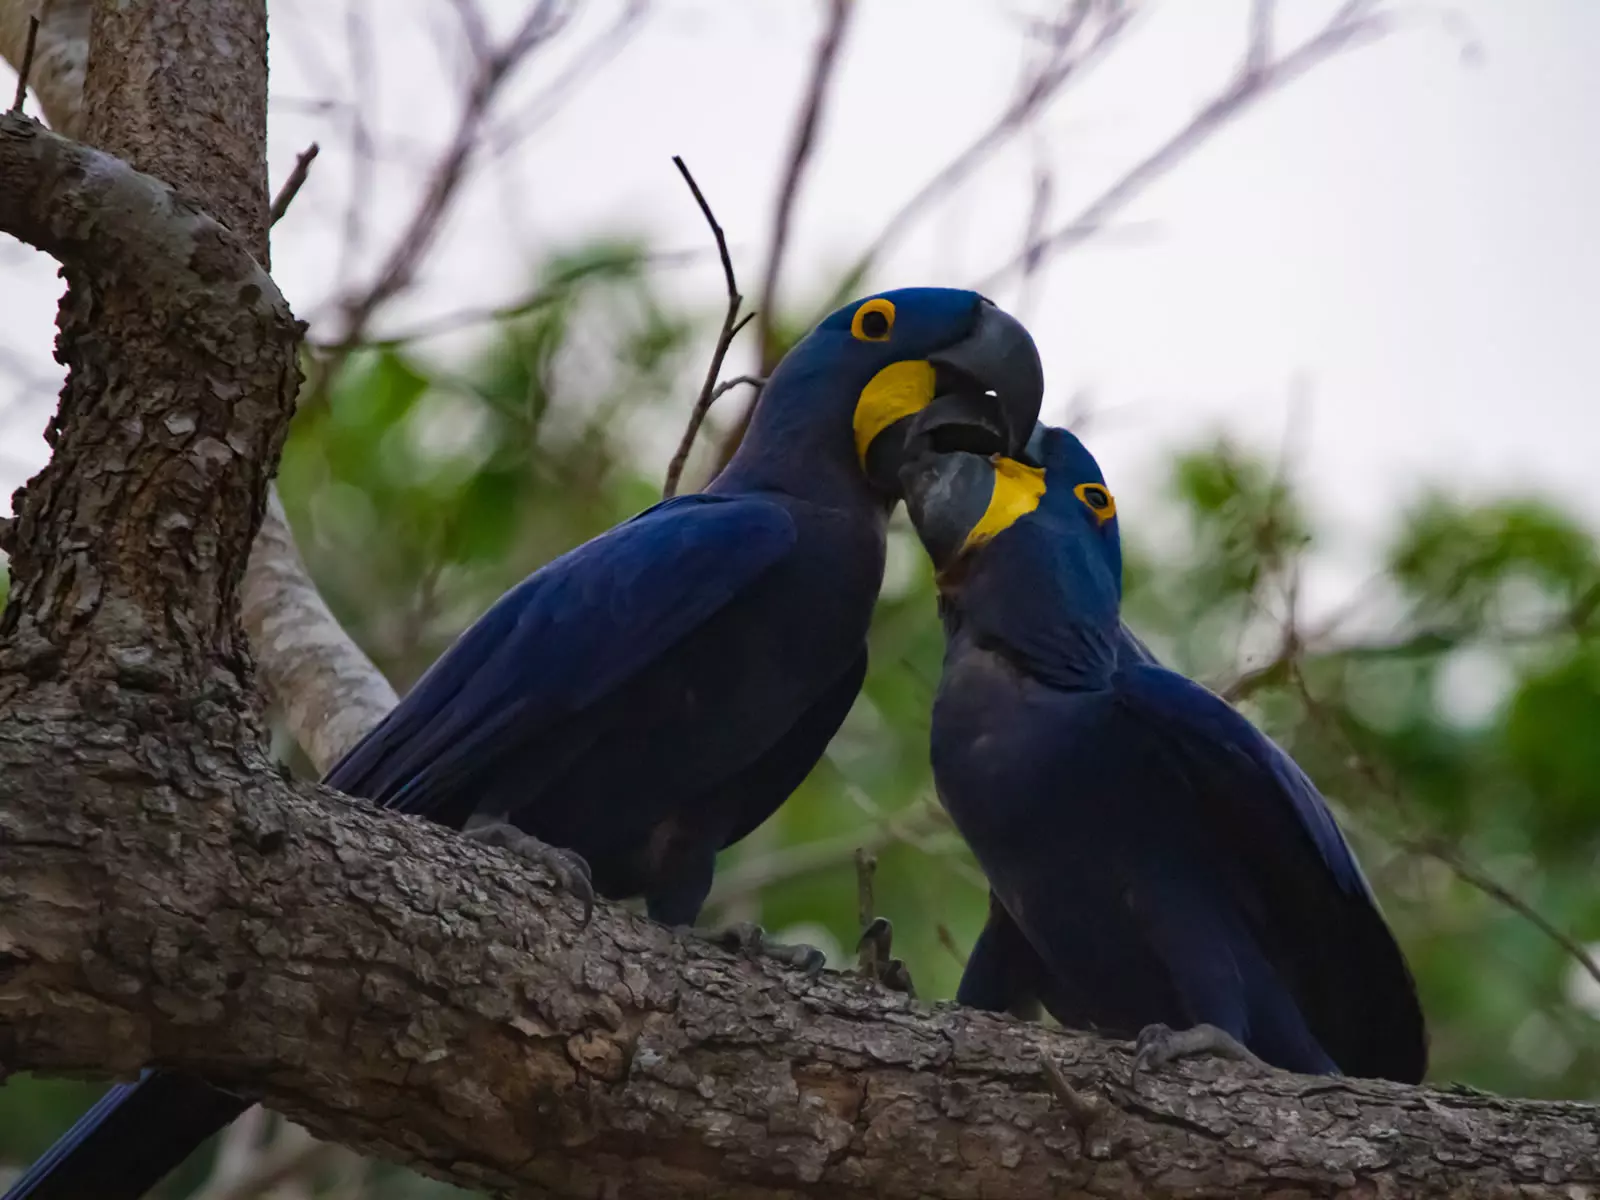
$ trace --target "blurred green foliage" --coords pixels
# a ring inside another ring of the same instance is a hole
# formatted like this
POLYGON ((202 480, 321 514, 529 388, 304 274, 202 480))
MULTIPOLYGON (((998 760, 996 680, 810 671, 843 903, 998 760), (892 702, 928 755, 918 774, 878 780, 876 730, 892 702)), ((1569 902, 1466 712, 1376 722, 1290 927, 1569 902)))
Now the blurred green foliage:
MULTIPOLYGON (((1461 878, 1456 862, 1504 884, 1561 930, 1600 943, 1600 647, 1593 624, 1600 593, 1600 551, 1588 530, 1544 500, 1425 496, 1393 529, 1382 571, 1337 628, 1282 629, 1296 602, 1300 563, 1317 549, 1317 523, 1283 471, 1221 438, 1173 460, 1167 501, 1182 533, 1159 546, 1126 529, 1129 623, 1169 662, 1230 693, 1309 769, 1341 814, 1415 968, 1434 1035, 1433 1077, 1523 1096, 1600 1098, 1600 983, 1584 980, 1572 957, 1521 914, 1461 878)), ((660 484, 637 465, 678 433, 702 360, 705 324, 665 303, 651 282, 641 246, 605 243, 551 261, 523 313, 498 325, 467 365, 444 367, 397 346, 366 351, 302 407, 282 459, 281 490, 308 564, 337 615, 402 690, 504 589, 542 563, 655 501, 660 484)), ((725 855, 705 922, 747 917, 825 948, 836 967, 850 962, 857 926, 856 847, 877 853, 876 900, 925 999, 949 998, 986 909, 981 874, 934 804, 927 759, 928 710, 943 651, 929 569, 902 517, 896 520, 865 690, 822 764, 776 817, 725 855)), ((97 1090, 90 1085, 19 1078, 0 1091, 0 1161, 26 1161, 63 1129, 97 1090)), ((445 1195, 439 1184, 373 1165, 366 1195, 445 1195)), ((168 1191, 185 1196, 206 1173, 200 1159, 168 1191)), ((781 344, 799 332, 792 319, 777 325, 781 344)))

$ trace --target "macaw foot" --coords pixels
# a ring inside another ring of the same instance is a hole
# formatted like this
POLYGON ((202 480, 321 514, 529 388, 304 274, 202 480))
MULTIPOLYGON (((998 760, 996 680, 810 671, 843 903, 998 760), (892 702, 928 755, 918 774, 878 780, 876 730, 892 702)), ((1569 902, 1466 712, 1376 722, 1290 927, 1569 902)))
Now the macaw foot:
POLYGON ((587 925, 591 919, 595 898, 589 865, 583 857, 574 851, 551 846, 505 822, 491 822, 468 827, 462 836, 488 845, 506 849, 550 872, 562 888, 581 901, 583 907, 580 928, 587 925))
POLYGON ((1264 1068, 1268 1065, 1226 1031, 1208 1024, 1200 1024, 1178 1032, 1160 1023, 1147 1026, 1140 1031, 1135 1042, 1135 1054, 1129 1077, 1129 1088, 1136 1091, 1140 1074, 1184 1057, 1210 1054, 1253 1064, 1264 1068))
POLYGON ((751 957, 766 957, 803 972, 808 979, 814 979, 823 969, 826 959, 822 951, 809 945, 780 943, 771 939, 759 924, 752 922, 740 922, 705 935, 715 944, 751 957))
POLYGON ((858 961, 858 972, 892 990, 906 993, 914 998, 916 994, 913 982, 902 959, 891 957, 893 931, 891 921, 879 916, 871 921, 861 935, 857 945, 858 961))

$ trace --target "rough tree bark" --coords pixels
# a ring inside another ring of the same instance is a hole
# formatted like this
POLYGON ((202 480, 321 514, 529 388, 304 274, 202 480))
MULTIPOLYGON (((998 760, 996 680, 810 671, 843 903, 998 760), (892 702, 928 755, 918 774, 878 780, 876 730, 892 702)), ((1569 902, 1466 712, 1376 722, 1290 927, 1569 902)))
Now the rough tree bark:
MULTIPOLYGON (((244 237, 247 249, 264 265, 270 263, 265 191, 265 30, 246 41, 209 41, 195 33, 219 28, 230 14, 200 13, 188 5, 130 4, 107 14, 99 27, 102 43, 117 52, 101 55, 88 96, 84 85, 90 52, 92 0, 0 0, 0 57, 20 68, 30 16, 42 17, 29 81, 52 128, 101 148, 197 197, 220 222, 244 237)), ((251 550, 241 595, 244 624, 264 688, 281 709, 287 729, 318 770, 325 770, 396 703, 394 689, 341 627, 308 577, 274 488, 270 490, 258 536, 251 550)))
MULTIPOLYGON (((1244 1196, 1588 1197, 1600 1193, 1600 1110, 1190 1064, 1126 1090, 1126 1048, 946 1007, 928 1010, 854 978, 829 975, 817 982, 737 959, 604 903, 586 930, 543 874, 505 854, 282 777, 263 752, 238 612, 242 580, 295 394, 298 327, 247 241, 256 204, 242 193, 232 230, 162 183, 16 116, 0 116, 0 228, 58 257, 69 279, 57 351, 71 373, 49 433, 54 458, 17 498, 11 600, 0 623, 0 1071, 121 1072, 154 1062, 251 1089, 315 1133, 469 1185, 529 1195, 662 1197, 1151 1197, 1244 1196), (1075 1093, 1052 1095, 1040 1055, 1058 1057, 1075 1093)), ((259 53, 262 0, 215 0, 204 9, 248 59, 259 53)), ((155 2, 104 3, 96 21, 155 2)))

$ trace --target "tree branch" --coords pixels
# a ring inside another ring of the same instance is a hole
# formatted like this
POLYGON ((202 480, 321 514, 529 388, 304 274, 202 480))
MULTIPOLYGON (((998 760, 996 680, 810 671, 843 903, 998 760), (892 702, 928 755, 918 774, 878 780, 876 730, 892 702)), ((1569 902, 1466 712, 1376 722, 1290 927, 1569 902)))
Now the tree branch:
POLYGON ((1235 118, 1261 100, 1339 54, 1383 37, 1392 28, 1389 16, 1366 3, 1344 5, 1315 35, 1282 57, 1268 61, 1263 54, 1270 41, 1270 5, 1258 2, 1252 5, 1249 39, 1241 64, 1228 84, 1176 131, 1085 206, 1070 222, 1030 240, 1016 256, 974 286, 986 292, 1045 255, 1060 253, 1092 238, 1119 212, 1235 118))
MULTIPOLYGON (((675 155, 672 160, 690 189, 712 232, 724 273, 727 301, 725 316, 701 390, 667 470, 663 488, 663 498, 671 498, 676 494, 683 470, 703 422, 715 400, 732 386, 720 386, 718 380, 727 352, 735 336, 756 314, 739 315, 742 302, 724 232, 697 183, 681 157, 675 155)), ((741 376, 741 380, 749 381, 751 377, 741 376)))
MULTIPOLYGON (((324 770, 396 703, 392 687, 333 617, 307 575, 273 487, 247 566, 242 595, 246 631, 266 693, 282 706, 289 732, 319 770, 324 770)), ((89 49, 91 0, 50 0, 45 6, 30 83, 52 128, 75 137, 83 127, 83 84, 89 49)), ((20 66, 28 22, 35 6, 30 0, 0 0, 0 56, 20 66)))
POLYGON ((1387 1185, 1407 1197, 1565 1197, 1600 1182, 1600 1111, 1590 1106, 1512 1102, 1376 1083, 1262 1074, 1206 1061, 1126 1089, 1127 1048, 946 1006, 929 1010, 846 975, 829 973, 813 985, 770 964, 747 962, 604 903, 586 931, 533 868, 432 826, 236 769, 198 777, 184 758, 84 743, 73 723, 43 720, 0 724, 0 969, 0 1063, 7 1070, 131 1071, 150 1061, 261 1090, 267 1103, 320 1136, 399 1160, 463 1185, 533 1195, 591 1195, 603 1179, 629 1197, 1032 1197, 1082 1192, 1099 1197, 1352 1196, 1387 1185), (1102 1126, 1087 1132, 1055 1106, 1040 1055, 1049 1055, 1076 1092, 1106 1104, 1102 1126))
MULTIPOLYGON (((775 337, 776 309, 780 278, 786 255, 793 214, 816 142, 816 138, 841 45, 846 34, 854 0, 827 0, 827 13, 823 30, 813 53, 808 81, 799 109, 789 151, 777 193, 772 234, 761 278, 761 289, 755 312, 760 375, 769 376, 781 355, 775 337)), ((712 475, 721 474, 742 441, 758 398, 753 396, 719 446, 712 475)))

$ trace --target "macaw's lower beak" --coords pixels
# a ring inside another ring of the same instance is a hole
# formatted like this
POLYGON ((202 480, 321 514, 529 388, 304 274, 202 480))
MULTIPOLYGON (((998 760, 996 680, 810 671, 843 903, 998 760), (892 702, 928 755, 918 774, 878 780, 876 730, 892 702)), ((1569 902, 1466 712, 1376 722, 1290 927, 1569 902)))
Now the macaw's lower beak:
POLYGON ((985 301, 971 331, 960 341, 917 362, 896 363, 879 375, 862 395, 855 421, 858 454, 869 480, 885 493, 900 494, 900 468, 925 449, 960 450, 1009 455, 1019 453, 1034 429, 1042 401, 1042 368, 1034 341, 1019 321, 985 301))
POLYGON ((942 571, 964 553, 978 547, 1036 508, 1045 491, 1044 470, 1002 455, 957 450, 943 453, 925 450, 904 463, 899 478, 911 520, 936 569, 942 571))

